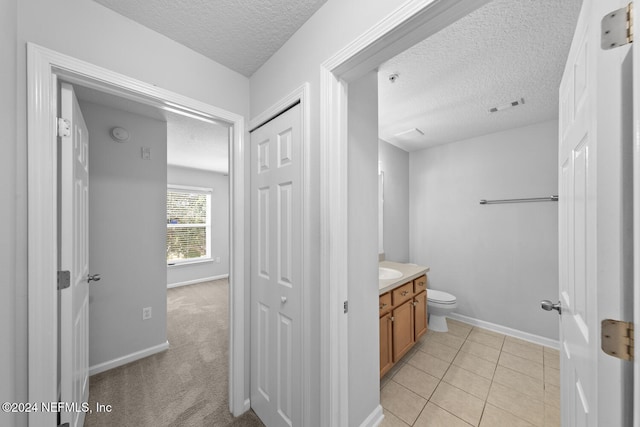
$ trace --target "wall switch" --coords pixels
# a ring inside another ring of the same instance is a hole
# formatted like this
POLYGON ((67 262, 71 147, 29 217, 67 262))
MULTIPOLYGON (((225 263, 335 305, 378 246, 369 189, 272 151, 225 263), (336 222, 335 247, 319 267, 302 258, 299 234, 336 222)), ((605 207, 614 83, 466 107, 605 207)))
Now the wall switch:
POLYGON ((141 150, 141 156, 143 160, 150 160, 151 158, 151 148, 149 147, 142 147, 141 150))
POLYGON ((144 307, 142 313, 142 318, 143 320, 147 320, 152 318, 152 308, 150 307, 144 307))

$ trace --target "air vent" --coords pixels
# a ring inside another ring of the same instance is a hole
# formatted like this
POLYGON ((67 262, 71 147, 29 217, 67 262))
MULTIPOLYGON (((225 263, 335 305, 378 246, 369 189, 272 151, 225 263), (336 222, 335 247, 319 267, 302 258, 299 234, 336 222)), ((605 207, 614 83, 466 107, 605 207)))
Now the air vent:
POLYGON ((493 113, 517 106, 525 103, 524 98, 520 98, 520 99, 509 103, 494 107, 489 109, 489 113, 493 113))

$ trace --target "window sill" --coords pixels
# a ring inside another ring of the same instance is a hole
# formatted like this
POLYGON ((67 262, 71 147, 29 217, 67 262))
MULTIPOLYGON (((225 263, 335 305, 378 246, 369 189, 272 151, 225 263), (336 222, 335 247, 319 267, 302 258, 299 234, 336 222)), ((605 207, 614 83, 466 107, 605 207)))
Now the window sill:
POLYGON ((167 268, 172 268, 186 266, 191 266, 199 264, 209 263, 213 263, 214 262, 213 258, 206 258, 204 259, 200 259, 188 261, 175 261, 171 263, 167 263, 167 268))

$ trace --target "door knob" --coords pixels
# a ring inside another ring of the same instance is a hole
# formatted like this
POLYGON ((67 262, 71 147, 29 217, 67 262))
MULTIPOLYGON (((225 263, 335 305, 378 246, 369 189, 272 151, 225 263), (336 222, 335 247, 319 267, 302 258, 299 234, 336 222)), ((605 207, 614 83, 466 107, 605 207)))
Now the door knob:
POLYGON ((87 277, 87 283, 91 283, 89 282, 94 281, 96 282, 101 280, 101 278, 100 274, 92 274, 94 275, 89 274, 87 277))
POLYGON ((562 312, 561 302, 555 303, 555 304, 548 300, 544 300, 542 301, 541 302, 541 308, 547 311, 556 310, 558 311, 558 314, 561 314, 562 312))

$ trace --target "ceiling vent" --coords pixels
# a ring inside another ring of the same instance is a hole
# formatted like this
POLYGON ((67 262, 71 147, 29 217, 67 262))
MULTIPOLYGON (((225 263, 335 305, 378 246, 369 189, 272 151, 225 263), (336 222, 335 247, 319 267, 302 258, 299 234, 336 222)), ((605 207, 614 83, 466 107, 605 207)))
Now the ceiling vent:
POLYGON ((509 108, 515 107, 517 106, 525 103, 524 98, 520 98, 520 99, 509 103, 494 107, 489 109, 489 113, 495 113, 499 111, 505 110, 509 108))

